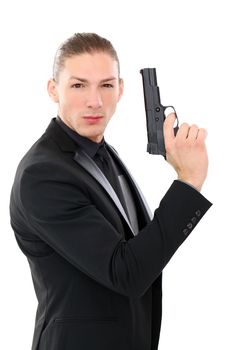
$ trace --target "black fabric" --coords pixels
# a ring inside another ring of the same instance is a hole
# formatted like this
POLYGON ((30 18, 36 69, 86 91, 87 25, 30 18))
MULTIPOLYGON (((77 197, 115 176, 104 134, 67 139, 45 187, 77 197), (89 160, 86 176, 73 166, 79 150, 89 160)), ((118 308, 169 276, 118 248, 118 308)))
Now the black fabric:
POLYGON ((94 160, 109 181, 116 193, 118 193, 117 179, 117 175, 114 171, 113 167, 111 165, 110 156, 108 153, 104 144, 100 145, 95 156, 94 155, 94 160))
POLYGON ((127 212, 124 201, 122 197, 122 193, 119 182, 118 178, 118 174, 115 166, 114 168, 112 164, 113 160, 110 155, 106 148, 105 144, 101 144, 103 145, 100 145, 95 156, 94 155, 94 160, 98 166, 104 174, 110 183, 117 195, 120 200, 126 211, 127 212))
MULTIPOLYGON (((158 345, 161 320, 161 291, 162 271, 178 248, 186 239, 211 205, 209 201, 189 186, 177 181, 172 184, 156 209, 152 221, 148 219, 144 226, 136 236, 126 240, 126 236, 132 234, 129 226, 121 224, 125 220, 117 204, 98 181, 74 159, 78 146, 53 120, 44 134, 30 149, 19 164, 12 189, 10 203, 11 223, 20 248, 26 256, 29 262, 38 304, 32 350, 156 350, 158 345)), ((147 211, 136 190, 138 208, 142 214, 147 211)), ((93 167, 92 161, 87 157, 86 161, 93 167)))
POLYGON ((77 146, 82 148, 88 155, 90 157, 93 159, 100 146, 105 143, 104 137, 100 143, 97 143, 81 135, 66 125, 58 115, 57 117, 55 120, 55 121, 76 144, 77 146))
POLYGON ((114 162, 113 158, 112 158, 107 149, 105 143, 102 143, 99 147, 95 156, 94 155, 94 160, 98 166, 104 174, 110 183, 117 195, 130 221, 130 216, 128 212, 127 205, 126 206, 124 195, 121 188, 118 178, 118 174, 122 173, 123 172, 118 169, 120 169, 118 164, 114 162))
POLYGON ((118 197, 129 219, 129 215, 122 190, 118 179, 118 175, 122 174, 123 172, 118 163, 116 163, 107 150, 106 145, 104 138, 102 140, 99 144, 81 135, 66 125, 58 115, 56 121, 59 125, 69 136, 72 140, 88 154, 88 156, 92 158, 108 180, 118 197))

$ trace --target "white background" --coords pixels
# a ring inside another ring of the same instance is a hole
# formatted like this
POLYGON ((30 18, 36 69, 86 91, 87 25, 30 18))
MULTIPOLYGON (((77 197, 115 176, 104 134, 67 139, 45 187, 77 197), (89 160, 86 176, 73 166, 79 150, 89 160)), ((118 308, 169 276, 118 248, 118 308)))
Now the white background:
POLYGON ((46 91, 47 80, 50 76, 54 53, 62 41, 76 32, 95 32, 110 39, 118 52, 121 63, 121 74, 125 81, 125 94, 106 133, 106 140, 116 148, 141 187, 153 211, 175 177, 174 171, 161 156, 153 156, 146 153, 147 136, 141 76, 139 70, 146 67, 156 67, 163 105, 174 104, 181 122, 195 123, 208 129, 209 175, 202 192, 214 204, 195 230, 180 248, 164 270, 163 319, 159 350, 198 350, 233 350, 232 330, 233 326, 232 239, 232 132, 233 128, 232 103, 233 60, 232 47, 233 19, 230 1, 171 0, 130 2, 96 1, 10 1, 0 4, 0 43, 1 135, 0 139, 1 183, 1 247, 0 252, 1 285, 0 292, 1 328, 0 348, 6 350, 23 350, 30 349, 34 325, 36 302, 27 260, 18 248, 10 226, 8 208, 10 191, 17 165, 24 153, 44 131, 51 118, 56 115, 56 106, 50 101, 46 91))

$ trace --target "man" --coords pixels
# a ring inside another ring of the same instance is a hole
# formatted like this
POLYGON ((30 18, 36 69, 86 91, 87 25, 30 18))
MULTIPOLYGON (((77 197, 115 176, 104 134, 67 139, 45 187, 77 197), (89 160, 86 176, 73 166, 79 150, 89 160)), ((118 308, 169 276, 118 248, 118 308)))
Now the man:
POLYGON ((212 204, 199 193, 207 174, 208 161, 205 143, 206 131, 194 125, 182 124, 176 136, 173 131, 175 114, 168 115, 164 125, 167 160, 177 172, 177 178, 168 190, 157 209, 151 217, 142 194, 116 152, 104 139, 104 131, 115 110, 123 92, 123 82, 120 77, 118 57, 110 42, 95 33, 76 34, 60 46, 55 58, 53 76, 48 83, 48 94, 58 106, 58 117, 53 119, 44 134, 32 147, 24 157, 18 167, 11 195, 11 222, 19 245, 29 262, 38 302, 38 307, 32 349, 37 350, 156 350, 158 345, 161 319, 161 272, 177 249, 187 237, 212 204))

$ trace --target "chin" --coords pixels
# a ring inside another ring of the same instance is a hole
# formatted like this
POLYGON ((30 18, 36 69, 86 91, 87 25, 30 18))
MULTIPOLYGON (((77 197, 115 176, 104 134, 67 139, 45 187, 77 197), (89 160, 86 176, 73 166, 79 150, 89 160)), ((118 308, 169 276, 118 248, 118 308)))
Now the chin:
POLYGON ((91 133, 87 131, 85 131, 87 132, 83 131, 79 130, 81 131, 76 130, 80 135, 87 138, 92 140, 93 141, 98 143, 102 140, 103 136, 103 131, 101 132, 93 132, 91 133))

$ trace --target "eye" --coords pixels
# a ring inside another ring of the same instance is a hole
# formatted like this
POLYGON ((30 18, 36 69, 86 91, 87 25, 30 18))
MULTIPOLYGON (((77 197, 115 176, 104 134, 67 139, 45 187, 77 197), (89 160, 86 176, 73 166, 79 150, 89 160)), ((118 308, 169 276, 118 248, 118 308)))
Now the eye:
POLYGON ((113 88, 114 86, 112 84, 106 83, 101 86, 108 88, 113 88))
POLYGON ((71 86, 73 88, 80 89, 78 88, 83 88, 84 86, 84 84, 80 83, 76 83, 71 86))

